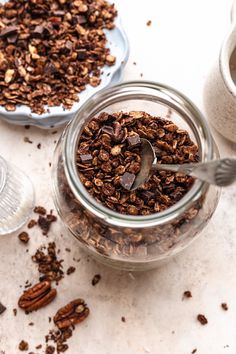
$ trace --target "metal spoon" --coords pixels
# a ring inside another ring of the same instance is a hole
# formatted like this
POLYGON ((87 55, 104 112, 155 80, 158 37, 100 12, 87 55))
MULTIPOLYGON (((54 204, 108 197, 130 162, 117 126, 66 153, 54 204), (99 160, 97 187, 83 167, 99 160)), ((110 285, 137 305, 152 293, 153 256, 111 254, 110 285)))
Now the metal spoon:
POLYGON ((135 190, 147 180, 153 170, 165 170, 175 172, 180 172, 189 175, 193 176, 203 181, 219 186, 227 186, 233 183, 236 179, 236 158, 225 158, 217 160, 213 160, 205 163, 174 164, 162 164, 156 163, 156 159, 155 152, 151 144, 148 140, 142 138, 141 141, 142 144, 141 149, 141 169, 136 177, 131 189, 129 190, 135 190))

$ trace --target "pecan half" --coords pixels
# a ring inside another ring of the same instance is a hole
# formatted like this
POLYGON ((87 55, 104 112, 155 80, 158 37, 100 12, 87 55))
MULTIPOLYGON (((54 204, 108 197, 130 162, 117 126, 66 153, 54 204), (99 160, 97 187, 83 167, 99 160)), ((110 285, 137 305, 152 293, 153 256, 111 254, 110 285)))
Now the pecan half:
POLYGON ((55 316, 54 317, 54 322, 60 330, 61 329, 68 328, 69 326, 80 323, 81 322, 89 315, 89 309, 85 303, 84 300, 80 299, 75 299, 77 300, 72 301, 65 306, 58 310, 55 316))
POLYGON ((55 297, 57 293, 56 289, 52 289, 51 287, 51 283, 48 281, 44 281, 37 284, 30 288, 26 291, 23 294, 19 299, 18 303, 19 307, 23 309, 27 313, 38 310, 39 309, 49 304, 55 297))

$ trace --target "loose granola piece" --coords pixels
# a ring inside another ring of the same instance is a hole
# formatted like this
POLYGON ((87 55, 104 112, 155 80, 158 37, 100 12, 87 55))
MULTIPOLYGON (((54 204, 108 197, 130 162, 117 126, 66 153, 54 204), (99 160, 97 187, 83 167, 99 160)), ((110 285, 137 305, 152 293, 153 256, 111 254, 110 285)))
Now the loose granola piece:
POLYGON ((228 307, 227 303, 222 303, 221 306, 223 310, 227 311, 228 309, 228 307))
POLYGON ((29 348, 29 346, 27 342, 23 340, 20 341, 22 342, 20 342, 18 347, 20 351, 27 351, 29 348))
POLYGON ((30 238, 28 233, 26 232, 21 232, 18 236, 19 239, 22 243, 27 244, 29 242, 30 238))
POLYGON ((46 209, 42 206, 36 206, 34 209, 34 213, 40 214, 41 215, 45 215, 46 213, 46 209))
POLYGON ((202 314, 200 314, 197 316, 197 320, 203 325, 206 325, 208 322, 207 318, 202 314))
POLYGON ((71 266, 67 269, 66 274, 69 275, 75 272, 76 268, 72 266, 71 266))
POLYGON ((30 221, 27 226, 28 226, 29 229, 33 228, 36 224, 37 226, 37 221, 33 219, 31 220, 30 221))
POLYGON ((97 283, 98 285, 98 283, 101 279, 101 275, 100 274, 96 274, 96 276, 95 274, 92 280, 92 284, 94 287, 97 283))
POLYGON ((183 298, 191 298, 192 296, 192 295, 191 291, 188 291, 188 290, 183 293, 183 298))

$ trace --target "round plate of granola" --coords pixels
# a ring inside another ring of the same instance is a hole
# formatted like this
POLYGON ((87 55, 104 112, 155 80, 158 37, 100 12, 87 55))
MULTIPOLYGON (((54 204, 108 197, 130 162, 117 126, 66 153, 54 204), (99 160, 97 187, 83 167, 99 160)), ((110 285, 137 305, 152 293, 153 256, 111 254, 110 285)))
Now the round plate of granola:
POLYGON ((47 129, 64 124, 71 120, 81 105, 97 91, 120 81, 123 69, 128 59, 129 53, 129 43, 114 6, 104 0, 94 0, 93 2, 85 0, 75 0, 69 3, 62 0, 43 0, 37 3, 33 0, 22 2, 16 0, 2 1, 0 3, 0 119, 5 120, 10 123, 21 125, 32 125, 47 129))

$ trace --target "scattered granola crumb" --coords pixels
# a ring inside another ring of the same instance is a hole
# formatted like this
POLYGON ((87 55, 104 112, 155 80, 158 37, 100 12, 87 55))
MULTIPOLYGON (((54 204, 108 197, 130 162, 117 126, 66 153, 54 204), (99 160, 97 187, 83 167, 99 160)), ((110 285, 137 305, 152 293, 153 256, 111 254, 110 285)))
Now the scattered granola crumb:
POLYGON ((197 319, 202 325, 206 325, 208 322, 207 318, 203 315, 201 314, 200 313, 197 317, 197 319))
POLYGON ((126 318, 123 316, 122 315, 121 320, 122 322, 126 322, 126 318))
POLYGON ((98 285, 98 283, 101 279, 101 275, 100 274, 96 274, 93 278, 92 280, 92 284, 94 287, 97 283, 98 285))
POLYGON ((27 325, 31 326, 34 326, 34 322, 31 322, 27 325))
POLYGON ((221 306, 223 310, 227 311, 228 309, 228 307, 227 303, 222 303, 221 306))
POLYGON ((29 348, 29 346, 27 342, 23 340, 19 343, 18 349, 19 348, 20 351, 27 351, 29 348))
POLYGON ((24 137, 24 142, 31 144, 34 143, 28 138, 30 137, 24 137))
POLYGON ((191 291, 185 291, 183 294, 183 299, 186 298, 192 298, 192 294, 191 291))
POLYGON ((33 262, 37 263, 38 265, 38 269, 39 273, 44 274, 38 279, 41 281, 47 280, 50 281, 54 281, 59 282, 64 276, 63 268, 62 266, 63 260, 58 260, 57 255, 55 242, 52 242, 48 244, 47 248, 47 252, 45 251, 46 247, 40 247, 32 257, 33 262))
POLYGON ((40 214, 41 215, 45 215, 46 213, 46 209, 44 207, 40 206, 36 206, 34 209, 34 213, 40 214))
POLYGON ((151 20, 148 20, 146 24, 147 26, 151 26, 152 22, 151 20))
POLYGON ((29 242, 30 238, 28 233, 26 232, 21 232, 18 236, 19 239, 22 243, 27 244, 29 242))
POLYGON ((29 222, 27 227, 30 229, 33 228, 36 224, 37 226, 37 221, 33 219, 31 220, 29 221, 31 222, 29 222))
POLYGON ((26 288, 24 289, 30 288, 32 285, 33 284, 28 282, 30 281, 27 281, 24 287, 26 288))
POLYGON ((67 269, 66 274, 69 275, 75 272, 76 268, 72 266, 71 266, 67 269))
POLYGON ((57 217, 55 215, 49 214, 45 216, 39 215, 38 224, 39 227, 41 228, 43 235, 47 235, 50 229, 51 225, 51 223, 55 222, 57 219, 57 217))
POLYGON ((17 309, 15 308, 14 307, 13 312, 14 316, 17 316, 17 309))
POLYGON ((47 345, 45 354, 54 354, 55 352, 55 347, 53 346, 48 346, 47 345))
POLYGON ((5 313, 6 308, 0 301, 0 316, 4 311, 5 313))
POLYGON ((37 146, 38 149, 41 149, 41 143, 38 143, 37 146))

